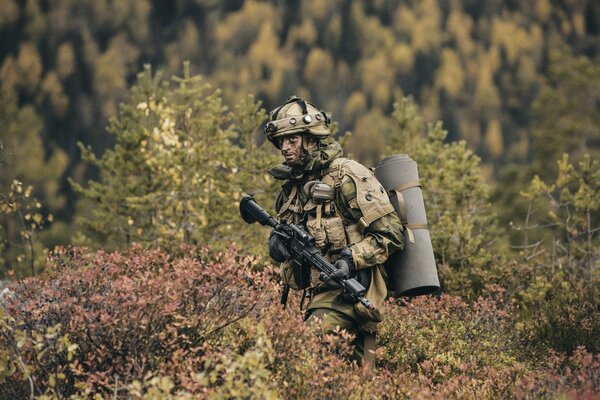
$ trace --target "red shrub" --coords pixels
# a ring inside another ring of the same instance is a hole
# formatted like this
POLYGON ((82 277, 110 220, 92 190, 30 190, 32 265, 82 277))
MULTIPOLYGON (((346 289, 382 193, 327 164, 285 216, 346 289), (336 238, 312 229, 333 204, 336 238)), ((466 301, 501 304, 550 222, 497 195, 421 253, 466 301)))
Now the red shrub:
POLYGON ((551 353, 535 353, 518 338, 511 311, 500 299, 504 294, 496 289, 472 304, 450 295, 391 302, 379 336, 378 369, 365 370, 348 361, 352 349, 347 333, 318 336, 303 324, 297 296, 291 296, 287 310, 279 305, 277 275, 269 265, 258 272, 253 258, 239 256, 233 248, 221 255, 190 248, 179 250, 176 256, 135 246, 124 252, 91 254, 82 249, 62 249, 51 256, 48 277, 24 280, 10 286, 15 295, 5 300, 6 313, 0 319, 0 398, 26 398, 33 392, 58 397, 88 398, 97 393, 104 397, 133 398, 277 398, 302 399, 325 398, 412 398, 528 398, 551 397, 561 393, 580 398, 590 398, 600 387, 600 359, 580 349, 571 358, 551 353))
MULTIPOLYGON (((50 261, 51 277, 44 279, 27 279, 11 287, 15 294, 5 308, 17 322, 17 327, 32 333, 45 332, 47 327, 59 324, 72 342, 78 345, 77 355, 73 362, 54 360, 65 368, 65 395, 74 392, 73 382, 81 382, 100 391, 110 391, 115 381, 130 382, 136 379, 141 380, 149 372, 173 373, 188 369, 199 369, 205 360, 207 339, 218 335, 221 330, 260 307, 259 295, 267 282, 267 275, 251 272, 252 259, 237 257, 234 249, 216 258, 204 251, 194 253, 190 251, 180 258, 171 258, 165 253, 133 246, 124 253, 107 253, 89 254, 81 249, 61 250, 53 254, 50 261)), ((25 348, 22 353, 26 363, 37 364, 35 352, 25 348)), ((34 384, 41 390, 45 385, 46 374, 33 374, 34 384)), ((53 366, 39 364, 39 370, 52 370, 53 366)), ((5 385, 2 390, 11 390, 5 385)))

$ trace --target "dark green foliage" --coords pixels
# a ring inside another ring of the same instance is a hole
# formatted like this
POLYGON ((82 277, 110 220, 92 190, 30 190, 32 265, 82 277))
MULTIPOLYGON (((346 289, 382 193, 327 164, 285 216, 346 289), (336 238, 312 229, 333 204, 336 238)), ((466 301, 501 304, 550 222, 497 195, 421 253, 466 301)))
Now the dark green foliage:
POLYGON ((584 153, 588 153, 596 160, 600 154, 600 115, 599 111, 600 103, 600 67, 598 60, 590 59, 584 56, 574 57, 567 51, 555 51, 550 54, 550 64, 548 80, 533 104, 532 156, 534 171, 544 178, 551 178, 557 171, 555 161, 561 157, 563 153, 569 154, 577 161, 581 160, 584 153))
POLYGON ((480 292, 486 284, 494 282, 481 276, 483 272, 489 269, 494 258, 491 251, 500 248, 497 243, 493 246, 500 233, 494 226, 495 220, 488 198, 489 188, 484 180, 480 165, 480 159, 471 151, 467 149, 465 141, 445 143, 447 133, 442 127, 442 122, 426 125, 418 113, 418 109, 412 99, 406 98, 400 103, 396 103, 393 117, 397 125, 394 133, 389 139, 391 145, 387 150, 388 154, 407 153, 417 162, 435 254, 442 277, 444 289, 453 292, 472 296, 480 292))
POLYGON ((100 171, 100 180, 89 182, 87 189, 72 181, 75 189, 83 195, 90 211, 82 216, 81 220, 87 232, 98 235, 100 242, 110 247, 123 247, 135 241, 153 246, 169 246, 181 243, 208 243, 222 248, 230 241, 240 240, 248 245, 262 243, 263 235, 257 235, 252 228, 239 229, 238 201, 244 193, 254 193, 260 199, 273 198, 275 189, 266 172, 267 167, 276 163, 270 144, 258 147, 256 135, 266 113, 252 96, 245 98, 230 111, 223 103, 221 91, 213 88, 198 75, 191 76, 186 62, 183 77, 173 77, 174 86, 163 80, 161 73, 153 77, 149 68, 139 75, 138 83, 133 87, 131 100, 121 105, 118 115, 111 120, 109 130, 115 137, 117 143, 98 160, 89 148, 82 147, 84 159, 94 164, 100 171))
MULTIPOLYGON (((47 228, 53 217, 51 213, 58 212, 65 202, 65 197, 59 193, 60 178, 66 166, 67 160, 62 150, 45 148, 42 136, 43 122, 32 106, 19 107, 15 92, 0 82, 0 277, 5 277, 10 270, 20 276, 32 274, 41 269, 45 256, 44 247, 54 244, 61 240, 68 240, 64 236, 57 238, 50 237, 43 241, 38 240, 41 227, 47 228)), ((51 234, 57 235, 56 231, 50 230, 51 234)))

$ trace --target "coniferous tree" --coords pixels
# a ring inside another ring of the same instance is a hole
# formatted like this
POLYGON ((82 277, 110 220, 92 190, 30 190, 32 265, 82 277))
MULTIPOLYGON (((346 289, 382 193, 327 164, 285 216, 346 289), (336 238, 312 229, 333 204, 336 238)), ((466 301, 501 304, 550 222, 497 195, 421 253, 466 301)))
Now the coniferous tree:
POLYGON ((202 77, 190 75, 189 64, 185 62, 183 76, 173 78, 176 87, 172 89, 159 73, 153 77, 148 66, 140 76, 138 84, 133 87, 131 102, 121 106, 120 114, 111 122, 110 130, 116 137, 117 144, 100 159, 93 156, 90 149, 83 148, 86 159, 98 166, 101 176, 100 181, 90 181, 87 189, 74 183, 76 189, 97 205, 92 209, 93 217, 81 219, 85 227, 102 236, 103 240, 114 245, 124 245, 133 241, 156 245, 171 245, 181 243, 222 244, 245 236, 237 205, 243 192, 252 192, 272 195, 274 191, 273 183, 266 177, 266 165, 274 163, 274 154, 264 148, 256 149, 255 133, 264 118, 264 110, 250 97, 241 101, 231 113, 224 105, 220 89, 213 89, 202 77))

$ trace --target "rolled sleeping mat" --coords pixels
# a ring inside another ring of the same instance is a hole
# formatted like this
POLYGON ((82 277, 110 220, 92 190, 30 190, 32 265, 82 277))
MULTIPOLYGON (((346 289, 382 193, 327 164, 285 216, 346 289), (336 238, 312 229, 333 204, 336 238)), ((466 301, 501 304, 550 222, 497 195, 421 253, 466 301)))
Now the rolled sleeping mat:
POLYGON ((428 228, 422 192, 419 180, 417 165, 407 154, 397 154, 386 158, 379 163, 374 172, 376 177, 388 192, 392 205, 406 229, 404 233, 405 242, 403 251, 392 254, 385 265, 393 285, 395 296, 415 296, 427 294, 437 291, 440 287, 430 234, 428 228))

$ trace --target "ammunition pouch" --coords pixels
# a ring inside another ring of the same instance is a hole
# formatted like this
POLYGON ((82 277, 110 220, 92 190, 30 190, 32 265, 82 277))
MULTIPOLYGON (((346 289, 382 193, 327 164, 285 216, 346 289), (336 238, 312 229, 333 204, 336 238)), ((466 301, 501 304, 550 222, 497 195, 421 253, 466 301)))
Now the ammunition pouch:
POLYGON ((310 278, 311 276, 310 267, 302 265, 292 260, 289 260, 281 264, 280 274, 283 282, 291 288, 295 290, 300 290, 308 288, 310 285, 310 278))

